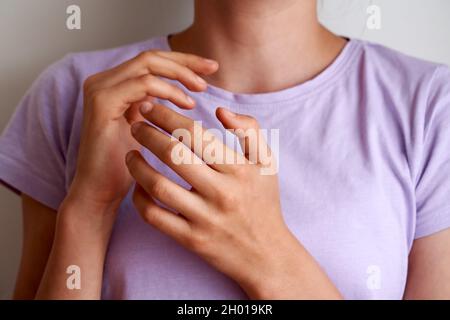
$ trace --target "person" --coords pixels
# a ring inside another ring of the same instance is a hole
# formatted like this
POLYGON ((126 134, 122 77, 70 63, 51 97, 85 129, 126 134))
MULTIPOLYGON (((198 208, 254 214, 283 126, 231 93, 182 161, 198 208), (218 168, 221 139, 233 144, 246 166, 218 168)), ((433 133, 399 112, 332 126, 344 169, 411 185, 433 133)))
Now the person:
POLYGON ((108 50, 70 54, 44 71, 25 95, 0 140, 0 180, 22 195, 24 226, 23 254, 14 296, 18 299, 435 299, 450 298, 450 179, 450 70, 445 66, 422 61, 375 44, 334 35, 318 22, 315 0, 196 0, 194 24, 182 32, 108 50), (257 137, 255 149, 270 147, 270 163, 277 161, 277 174, 261 175, 263 164, 258 157, 250 159, 246 135, 240 135, 242 152, 207 134, 212 127, 225 134, 234 130, 258 132, 262 129, 279 130, 279 140, 257 137), (203 151, 211 144, 242 163, 208 162, 203 151), (210 143, 199 150, 183 138, 170 136, 175 130, 199 134, 210 143), (174 162, 174 150, 180 147, 184 154, 200 161, 194 164, 174 162))

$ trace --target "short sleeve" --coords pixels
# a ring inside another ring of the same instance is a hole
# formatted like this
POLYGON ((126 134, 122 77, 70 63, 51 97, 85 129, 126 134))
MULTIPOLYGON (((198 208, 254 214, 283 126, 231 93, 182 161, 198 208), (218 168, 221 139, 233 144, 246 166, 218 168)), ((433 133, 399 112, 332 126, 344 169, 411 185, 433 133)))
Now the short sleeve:
POLYGON ((69 55, 46 69, 34 82, 17 107, 13 116, 0 137, 0 181, 17 193, 24 193, 47 206, 56 210, 66 195, 65 181, 65 159, 69 135, 69 129, 68 120, 69 114, 67 106, 73 99, 77 89, 74 85, 74 78, 71 61, 71 56, 69 55))
POLYGON ((443 66, 439 66, 436 70, 432 81, 430 85, 428 102, 424 117, 423 135, 421 153, 420 168, 416 185, 416 227, 415 238, 421 238, 443 230, 450 227, 450 71, 448 67, 443 66))

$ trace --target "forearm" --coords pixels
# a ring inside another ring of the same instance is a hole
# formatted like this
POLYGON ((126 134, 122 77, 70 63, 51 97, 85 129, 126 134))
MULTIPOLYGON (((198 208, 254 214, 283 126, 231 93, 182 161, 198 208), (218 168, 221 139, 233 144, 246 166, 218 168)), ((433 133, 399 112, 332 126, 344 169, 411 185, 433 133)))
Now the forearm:
POLYGON ((55 236, 48 262, 35 299, 100 299, 104 261, 109 239, 115 216, 116 207, 100 208, 77 201, 71 201, 66 199, 58 213, 55 236), (80 273, 80 288, 71 288, 67 282, 70 276, 67 272, 69 266, 79 267, 80 273))

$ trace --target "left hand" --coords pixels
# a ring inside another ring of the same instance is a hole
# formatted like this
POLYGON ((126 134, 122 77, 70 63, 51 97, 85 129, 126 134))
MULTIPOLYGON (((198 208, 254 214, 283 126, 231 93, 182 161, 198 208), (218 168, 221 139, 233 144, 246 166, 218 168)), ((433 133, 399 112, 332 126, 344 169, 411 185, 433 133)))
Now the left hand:
MULTIPOLYGON (((215 268, 237 281, 251 298, 264 297, 262 285, 284 274, 289 274, 288 268, 293 268, 293 258, 303 248, 285 224, 281 210, 277 175, 262 175, 261 170, 264 165, 273 165, 273 163, 262 164, 258 156, 254 158, 255 162, 249 161, 249 148, 252 144, 247 140, 245 152, 246 157, 225 146, 206 131, 197 125, 196 130, 194 121, 164 106, 155 104, 142 115, 156 126, 171 134, 177 129, 187 129, 192 138, 200 132, 204 147, 199 151, 185 138, 182 142, 166 135, 154 127, 142 122, 133 125, 132 133, 136 140, 171 168, 193 187, 189 191, 159 173, 146 162, 139 152, 133 151, 128 154, 126 161, 130 172, 137 182, 134 194, 134 202, 138 210, 146 221, 204 259, 215 268), (224 153, 239 159, 235 164, 209 163, 205 151, 209 143, 215 143, 224 153), (193 164, 175 164, 173 158, 174 148, 183 149, 185 155, 202 159, 193 164), (177 212, 177 214, 157 205, 154 199, 177 212)), ((226 129, 251 129, 258 133, 258 122, 249 116, 235 114, 220 107, 217 111, 217 117, 226 129)), ((266 142, 260 137, 256 143, 258 151, 267 147, 266 142)))

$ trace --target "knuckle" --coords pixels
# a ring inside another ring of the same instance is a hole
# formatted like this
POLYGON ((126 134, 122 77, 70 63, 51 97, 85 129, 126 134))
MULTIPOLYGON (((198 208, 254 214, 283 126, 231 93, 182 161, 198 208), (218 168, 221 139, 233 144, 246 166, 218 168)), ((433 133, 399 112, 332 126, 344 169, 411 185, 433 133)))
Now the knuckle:
POLYGON ((181 82, 186 82, 186 77, 183 70, 181 69, 175 69, 170 71, 170 75, 172 79, 181 82))
POLYGON ((92 103, 94 107, 102 105, 105 100, 107 95, 106 94, 105 90, 96 90, 91 93, 89 97, 91 102, 92 103))
POLYGON ((178 148, 182 147, 181 142, 177 141, 171 141, 163 151, 162 157, 163 157, 164 162, 169 163, 171 163, 173 159, 174 155, 173 153, 176 148, 178 148))
POLYGON ((154 50, 149 50, 149 52, 150 52, 154 55, 158 55, 162 53, 162 51, 157 49, 152 49, 154 50))
POLYGON ((156 81, 155 77, 151 75, 146 75, 142 77, 140 81, 141 81, 142 85, 146 88, 151 88, 155 85, 156 81))
POLYGON ((158 218, 156 207, 153 205, 147 205, 143 213, 143 217, 145 221, 149 224, 153 225, 157 223, 157 216, 158 218))
POLYGON ((187 65, 198 62, 202 59, 200 57, 194 54, 186 53, 182 53, 181 56, 180 56, 186 66, 187 65))
POLYGON ((151 186, 150 189, 151 194, 157 198, 163 198, 167 191, 166 186, 163 179, 156 179, 151 186))
POLYGON ((96 75, 92 75, 88 77, 87 77, 84 82, 83 85, 84 90, 87 91, 91 88, 91 87, 96 81, 96 75))
POLYGON ((132 135, 134 136, 136 140, 142 143, 145 142, 144 140, 146 136, 145 134, 146 130, 146 125, 142 123, 136 127, 133 127, 132 135))
POLYGON ((142 198, 138 193, 134 192, 132 196, 133 203, 134 203, 141 217, 148 223, 152 224, 153 221, 154 223, 155 211, 155 206, 152 202, 144 203, 142 198))
POLYGON ((143 61, 149 64, 150 64, 154 63, 157 58, 157 54, 155 50, 148 50, 150 51, 146 51, 142 53, 141 52, 141 57, 143 61))
MULTIPOLYGON (((209 188, 209 192, 211 196, 212 199, 220 199, 221 196, 223 192, 223 187, 219 184, 212 184, 209 188)), ((214 221, 216 221, 215 219, 214 221)))
POLYGON ((144 59, 147 52, 148 51, 143 51, 141 52, 136 55, 134 59, 137 60, 142 60, 144 59))
POLYGON ((233 170, 234 174, 238 177, 241 177, 245 179, 248 178, 248 166, 244 164, 238 164, 234 166, 233 170))
MULTIPOLYGON (((194 121, 188 121, 190 122, 186 124, 186 128, 185 128, 191 135, 191 137, 194 137, 194 133, 197 132, 195 131, 201 128, 198 128, 198 123, 197 123, 194 121)), ((203 136, 202 139, 204 138, 203 136)))
POLYGON ((171 90, 167 93, 168 97, 168 99, 176 101, 177 100, 179 100, 184 101, 186 96, 186 95, 183 90, 175 86, 171 85, 171 90))
POLYGON ((203 233, 199 232, 194 232, 191 236, 188 241, 188 245, 193 251, 198 252, 205 252, 208 243, 208 239, 207 238, 203 233))
POLYGON ((224 224, 222 218, 221 220, 221 215, 214 214, 207 217, 209 218, 205 220, 205 223, 210 231, 211 234, 216 234, 220 232, 223 228, 224 224))
POLYGON ((161 106, 155 106, 153 110, 156 110, 158 115, 159 120, 160 118, 161 123, 168 123, 173 120, 173 117, 171 113, 169 112, 163 112, 166 110, 162 108, 158 108, 161 106))
POLYGON ((145 51, 144 51, 138 54, 137 57, 139 59, 145 60, 150 56, 154 54, 152 50, 147 50, 145 51))
POLYGON ((182 65, 178 63, 177 76, 178 78, 186 81, 197 82, 196 75, 192 70, 184 65, 182 65))
POLYGON ((226 211, 230 210, 234 210, 235 208, 239 206, 239 200, 237 196, 234 192, 224 192, 219 195, 218 200, 218 204, 220 208, 226 211))

